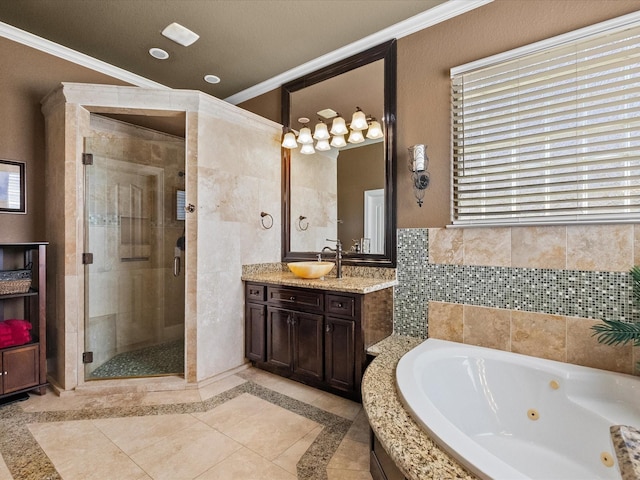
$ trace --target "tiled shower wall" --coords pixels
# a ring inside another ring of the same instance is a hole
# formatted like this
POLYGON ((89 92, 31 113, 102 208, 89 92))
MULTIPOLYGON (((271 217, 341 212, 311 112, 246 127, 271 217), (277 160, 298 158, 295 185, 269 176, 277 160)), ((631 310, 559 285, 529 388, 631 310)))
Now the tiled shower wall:
POLYGON ((394 333, 426 338, 428 331, 428 301, 445 302, 595 319, 639 319, 632 307, 632 288, 628 271, 636 263, 640 263, 640 225, 599 225, 594 226, 439 229, 398 229, 398 284, 395 290, 394 305, 394 333))

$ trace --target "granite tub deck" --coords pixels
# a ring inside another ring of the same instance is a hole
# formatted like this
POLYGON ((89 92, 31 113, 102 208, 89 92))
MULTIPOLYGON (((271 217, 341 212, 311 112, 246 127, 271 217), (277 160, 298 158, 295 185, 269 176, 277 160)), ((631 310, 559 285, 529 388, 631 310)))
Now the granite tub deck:
POLYGON ((362 404, 372 429, 378 439, 397 466, 408 479, 413 480, 478 479, 461 466, 437 445, 418 425, 404 408, 396 391, 395 372, 398 361, 407 352, 422 342, 422 339, 404 336, 392 335, 369 349, 369 353, 376 356, 365 372, 362 384, 362 404))
MULTIPOLYGON (((413 480, 478 479, 475 475, 469 472, 443 450, 414 422, 409 413, 405 410, 397 393, 395 375, 397 363, 404 354, 421 343, 423 339, 397 335, 393 335, 367 349, 369 354, 376 356, 365 372, 362 383, 362 404, 372 430, 397 466, 408 479, 413 480)), ((622 480, 640 480, 640 429, 628 426, 611 426, 611 436, 617 457, 619 470, 622 480)))
POLYGON ((610 431, 620 469, 620 472, 623 480, 640 480, 640 429, 628 426, 615 425, 611 427, 610 431))

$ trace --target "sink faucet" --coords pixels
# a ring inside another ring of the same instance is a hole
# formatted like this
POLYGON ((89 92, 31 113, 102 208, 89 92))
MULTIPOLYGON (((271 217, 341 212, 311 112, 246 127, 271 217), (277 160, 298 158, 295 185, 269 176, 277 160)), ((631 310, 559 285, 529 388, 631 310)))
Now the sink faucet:
POLYGON ((337 278, 342 278, 342 269, 341 271, 342 265, 342 245, 340 239, 336 240, 326 239, 326 241, 335 242, 337 247, 334 249, 327 246, 323 248, 322 252, 328 250, 335 253, 336 266, 337 272, 337 278))

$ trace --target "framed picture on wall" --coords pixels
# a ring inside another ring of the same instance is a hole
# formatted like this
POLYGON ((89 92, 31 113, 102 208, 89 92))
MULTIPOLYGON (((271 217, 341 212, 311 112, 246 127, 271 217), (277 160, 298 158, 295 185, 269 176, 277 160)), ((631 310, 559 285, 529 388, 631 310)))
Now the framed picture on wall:
POLYGON ((0 213, 15 213, 22 214, 26 213, 26 191, 25 168, 25 163, 21 162, 6 160, 0 160, 0 213))

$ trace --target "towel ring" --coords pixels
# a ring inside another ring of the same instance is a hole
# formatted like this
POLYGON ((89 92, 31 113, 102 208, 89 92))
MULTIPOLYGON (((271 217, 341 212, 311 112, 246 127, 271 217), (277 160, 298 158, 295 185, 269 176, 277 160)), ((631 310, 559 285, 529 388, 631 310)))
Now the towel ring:
POLYGON ((303 227, 302 222, 303 220, 307 219, 307 217, 300 215, 298 221, 298 227, 300 231, 305 231, 307 230, 309 226, 309 222, 307 221, 305 225, 303 227))
POLYGON ((265 212, 261 212, 261 223, 263 228, 266 229, 271 229, 273 226, 273 222, 274 224, 273 218, 271 214, 265 212), (269 217, 270 219, 270 224, 269 226, 265 225, 265 217, 269 217))

